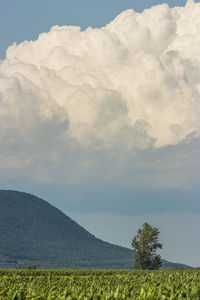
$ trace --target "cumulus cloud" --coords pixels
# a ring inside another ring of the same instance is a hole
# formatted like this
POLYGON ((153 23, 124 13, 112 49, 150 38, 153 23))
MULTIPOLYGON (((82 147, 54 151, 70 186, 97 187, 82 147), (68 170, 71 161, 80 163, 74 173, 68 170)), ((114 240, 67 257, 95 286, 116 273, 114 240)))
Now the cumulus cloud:
MULTIPOLYGON (((0 121, 1 165, 4 170, 8 170, 20 168, 24 174, 30 170, 39 178, 47 181, 51 178, 56 178, 57 174, 68 181, 74 182, 78 176, 93 176, 97 167, 100 176, 127 176, 131 178, 138 177, 137 182, 145 180, 139 177, 144 169, 144 159, 146 170, 154 170, 154 174, 165 169, 161 161, 170 161, 159 149, 175 147, 175 159, 170 162, 176 165, 174 174, 179 171, 186 156, 190 152, 188 160, 191 164, 195 161, 194 154, 179 145, 193 144, 200 134, 200 54, 200 4, 189 0, 185 7, 170 8, 165 4, 156 6, 139 13, 131 9, 123 12, 107 25, 99 29, 90 27, 83 31, 78 27, 70 26, 55 26, 47 33, 42 33, 36 41, 25 41, 18 45, 14 44, 7 49, 6 59, 0 62, 0 121), (160 156, 159 160, 154 156, 155 151, 160 156), (117 161, 117 170, 112 170, 117 161)), ((180 178, 178 186, 187 185, 187 178, 180 178)), ((170 166, 167 165, 166 179, 170 177, 170 166)), ((169 178, 159 185, 166 185, 173 180, 169 178)), ((158 182, 157 178, 152 180, 154 186, 158 182)))

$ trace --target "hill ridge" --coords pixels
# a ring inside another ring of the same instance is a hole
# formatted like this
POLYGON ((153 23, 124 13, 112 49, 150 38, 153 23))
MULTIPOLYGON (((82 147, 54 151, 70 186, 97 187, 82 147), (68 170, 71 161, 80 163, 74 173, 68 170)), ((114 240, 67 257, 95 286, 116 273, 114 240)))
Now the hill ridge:
MULTIPOLYGON (((127 248, 109 243, 97 238, 60 210, 45 200, 28 193, 12 190, 0 190, 0 267, 7 267, 22 268, 29 264, 35 264, 40 268, 86 268, 133 269, 133 251, 127 248)), ((174 264, 164 261, 164 266, 172 267, 176 265, 180 267, 182 264, 174 264)))

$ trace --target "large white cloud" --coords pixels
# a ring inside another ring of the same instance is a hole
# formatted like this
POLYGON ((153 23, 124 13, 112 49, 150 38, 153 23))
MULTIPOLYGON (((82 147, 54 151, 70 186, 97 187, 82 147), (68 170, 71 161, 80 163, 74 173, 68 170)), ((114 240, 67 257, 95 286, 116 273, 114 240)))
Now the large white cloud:
MULTIPOLYGON (((174 173, 179 172, 181 163, 187 155, 179 145, 186 144, 199 137, 200 132, 200 4, 189 0, 185 7, 170 8, 166 5, 159 5, 140 13, 130 10, 124 11, 108 25, 100 29, 92 28, 81 31, 79 27, 65 26, 55 26, 47 33, 42 33, 36 41, 25 41, 18 45, 14 44, 8 48, 6 59, 0 62, 0 122, 1 166, 5 168, 21 168, 24 173, 26 168, 45 180, 52 176, 56 177, 58 173, 72 181, 74 176, 89 174, 93 176, 94 171, 98 166, 101 176, 108 172, 100 165, 107 160, 111 177, 121 172, 121 176, 128 172, 128 176, 134 172, 139 176, 144 168, 144 154, 141 160, 137 150, 158 149, 172 145, 178 149, 175 155, 176 164, 174 173), (118 163, 117 172, 112 171, 112 160, 118 163)), ((158 166, 163 159, 162 155, 152 167, 152 159, 146 160, 145 167, 148 171, 154 169, 154 173, 167 167, 158 166)), ((179 180, 178 186, 186 185, 186 178, 179 180)), ((194 155, 190 155, 189 161, 194 162, 194 155)), ((170 178, 168 170, 165 175, 170 178)), ((164 154, 164 162, 168 161, 164 154)))

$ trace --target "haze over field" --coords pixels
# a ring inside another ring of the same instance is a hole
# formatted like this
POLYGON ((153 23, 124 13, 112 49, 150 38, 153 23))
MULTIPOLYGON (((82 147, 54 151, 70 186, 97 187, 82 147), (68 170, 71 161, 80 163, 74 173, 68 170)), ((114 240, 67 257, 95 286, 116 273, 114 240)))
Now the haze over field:
POLYGON ((130 246, 132 236, 143 222, 147 221, 162 229, 161 235, 165 247, 161 254, 164 258, 193 265, 200 265, 199 257, 200 245, 198 229, 200 225, 199 187, 200 165, 200 33, 200 4, 190 0, 185 7, 170 8, 167 4, 158 5, 139 13, 131 9, 124 11, 104 27, 98 28, 89 27, 84 30, 76 26, 53 26, 49 32, 41 33, 35 41, 25 41, 18 45, 14 43, 7 50, 6 58, 0 61, 0 175, 1 187, 28 191, 45 198, 64 211, 75 217, 78 222, 103 239, 125 246, 130 246))

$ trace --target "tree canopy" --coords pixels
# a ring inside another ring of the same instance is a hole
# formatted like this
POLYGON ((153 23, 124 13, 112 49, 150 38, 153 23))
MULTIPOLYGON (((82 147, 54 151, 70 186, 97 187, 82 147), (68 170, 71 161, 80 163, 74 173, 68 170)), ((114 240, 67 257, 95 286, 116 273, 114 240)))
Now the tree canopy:
POLYGON ((132 247, 134 251, 136 251, 135 257, 135 261, 134 265, 135 269, 148 269, 152 270, 154 269, 158 269, 162 266, 161 257, 160 255, 156 254, 156 250, 162 248, 162 244, 158 242, 158 237, 160 232, 158 228, 150 226, 148 223, 144 223, 141 228, 138 229, 137 234, 133 239, 132 242, 132 247))

